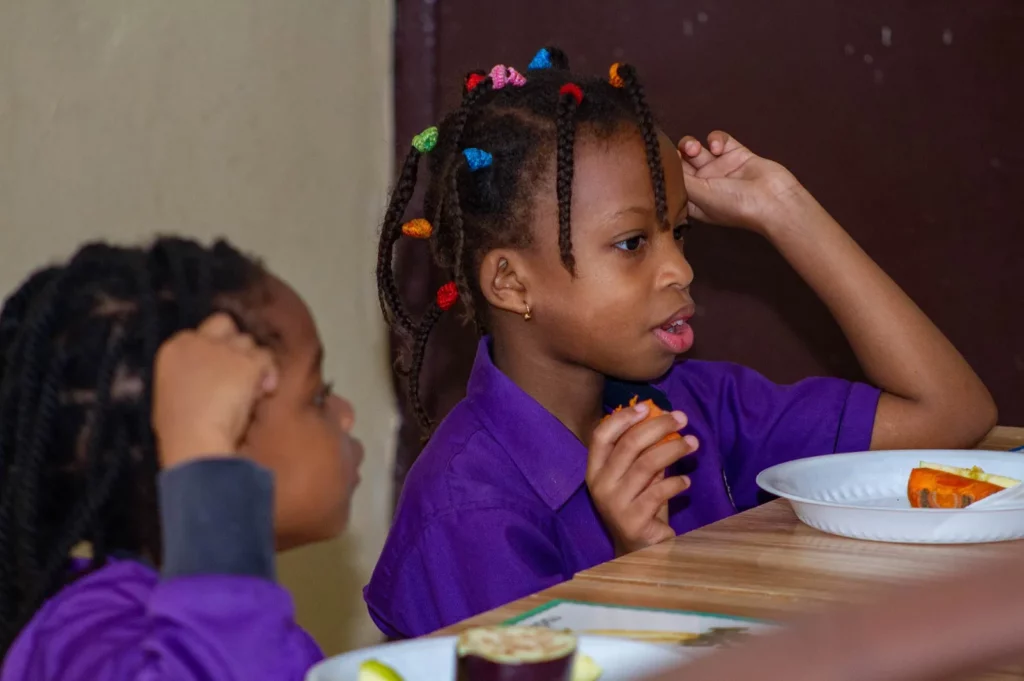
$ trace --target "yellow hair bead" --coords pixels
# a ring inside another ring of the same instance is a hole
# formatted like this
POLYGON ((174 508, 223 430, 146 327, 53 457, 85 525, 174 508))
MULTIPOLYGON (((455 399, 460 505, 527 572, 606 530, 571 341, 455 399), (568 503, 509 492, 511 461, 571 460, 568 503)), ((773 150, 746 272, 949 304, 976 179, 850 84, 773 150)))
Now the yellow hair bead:
POLYGON ((422 218, 417 218, 405 223, 402 227, 402 233, 409 237, 419 239, 428 239, 432 233, 432 225, 426 220, 422 218))
POLYGON ((613 87, 620 88, 624 87, 625 84, 622 78, 619 74, 619 70, 621 65, 619 62, 612 64, 609 70, 609 82, 613 87))

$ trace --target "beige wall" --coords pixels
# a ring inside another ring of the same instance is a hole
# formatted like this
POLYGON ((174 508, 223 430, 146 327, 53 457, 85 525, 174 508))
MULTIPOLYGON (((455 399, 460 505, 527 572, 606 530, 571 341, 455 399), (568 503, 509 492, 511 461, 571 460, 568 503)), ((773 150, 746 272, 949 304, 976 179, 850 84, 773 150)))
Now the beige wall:
POLYGON ((281 561, 284 580, 295 592, 301 619, 329 651, 377 640, 358 593, 374 563, 388 523, 389 468, 394 415, 388 377, 385 338, 376 304, 373 279, 375 235, 390 174, 390 77, 392 2, 373 0, 0 0, 0 290, 9 291, 33 266, 71 251, 80 241, 97 237, 134 241, 162 231, 205 236, 225 235, 261 256, 304 295, 318 319, 328 353, 327 371, 356 405, 367 456, 351 529, 345 540, 288 555, 281 561))

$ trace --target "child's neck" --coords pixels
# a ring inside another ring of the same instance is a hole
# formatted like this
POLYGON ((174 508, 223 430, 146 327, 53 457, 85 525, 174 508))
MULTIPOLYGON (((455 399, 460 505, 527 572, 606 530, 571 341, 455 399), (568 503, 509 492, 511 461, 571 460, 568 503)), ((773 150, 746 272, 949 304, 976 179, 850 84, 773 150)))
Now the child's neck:
POLYGON ((520 388, 552 414, 576 436, 584 445, 589 446, 593 430, 604 414, 602 400, 606 378, 602 374, 581 366, 558 361, 532 347, 520 347, 527 340, 517 337, 500 339, 496 336, 493 340, 493 363, 520 388))

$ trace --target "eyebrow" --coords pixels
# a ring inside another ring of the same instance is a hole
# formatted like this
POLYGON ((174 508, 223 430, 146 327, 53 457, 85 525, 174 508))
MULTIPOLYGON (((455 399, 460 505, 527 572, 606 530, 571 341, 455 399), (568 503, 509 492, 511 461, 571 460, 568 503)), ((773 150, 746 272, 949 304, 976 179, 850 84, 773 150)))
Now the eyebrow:
MULTIPOLYGON (((633 214, 650 218, 653 214, 651 207, 647 206, 636 205, 621 209, 609 215, 605 220, 606 223, 612 223, 622 217, 633 214)), ((672 221, 672 227, 678 225, 687 215, 687 206, 685 203, 672 221)))
POLYGON ((649 217, 652 213, 651 207, 636 205, 621 209, 607 216, 605 221, 611 222, 630 214, 636 214, 649 217))

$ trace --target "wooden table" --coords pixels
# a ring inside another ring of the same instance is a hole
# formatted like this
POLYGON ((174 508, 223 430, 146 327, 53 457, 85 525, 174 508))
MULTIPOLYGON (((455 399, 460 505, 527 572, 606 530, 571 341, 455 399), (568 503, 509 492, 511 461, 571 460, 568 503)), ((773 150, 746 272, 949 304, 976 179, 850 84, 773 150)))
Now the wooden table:
MULTIPOLYGON (((460 623, 437 634, 454 634, 469 627, 500 623, 557 599, 698 611, 782 621, 795 614, 814 610, 828 603, 855 601, 880 585, 956 571, 978 561, 1024 553, 1024 542, 955 546, 921 546, 865 542, 825 534, 799 523, 787 502, 779 500, 580 573, 573 580, 460 623)), ((1001 450, 1024 446, 1024 428, 996 428, 979 448, 1001 450)), ((1024 680, 1024 669, 1008 669, 971 678, 991 681, 1024 680)))

